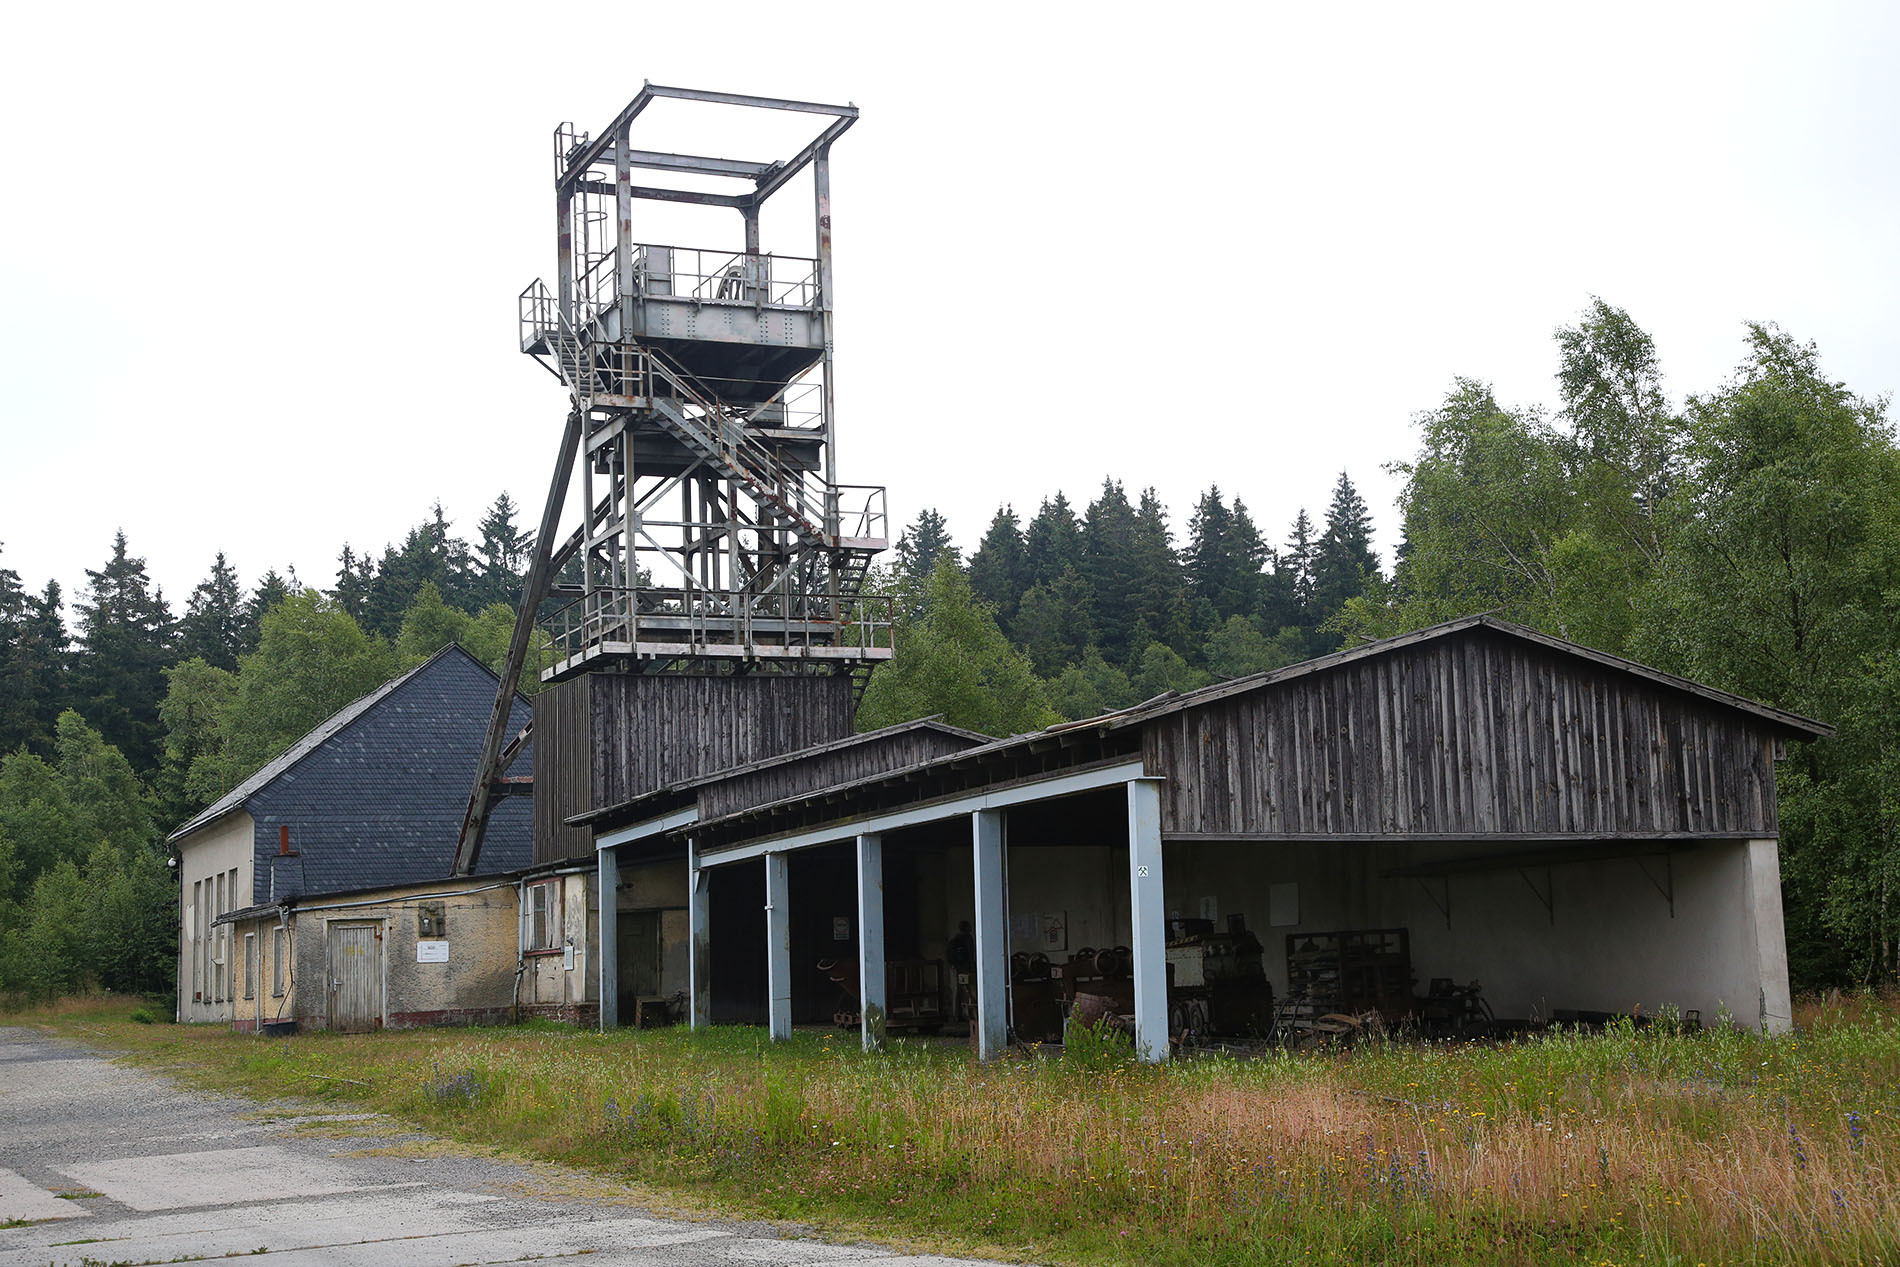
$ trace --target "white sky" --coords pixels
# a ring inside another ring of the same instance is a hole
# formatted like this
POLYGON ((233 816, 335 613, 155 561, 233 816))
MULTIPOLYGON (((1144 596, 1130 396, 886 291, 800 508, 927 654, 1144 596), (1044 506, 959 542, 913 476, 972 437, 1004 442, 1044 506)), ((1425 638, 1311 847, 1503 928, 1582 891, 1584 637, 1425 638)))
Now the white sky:
MULTIPOLYGON (((1827 370, 1866 396, 1900 387, 1900 9, 1890 5, 953 5, 383 5, 15 6, 0 97, 0 564, 75 592, 122 525, 177 609, 221 548, 249 583, 271 566, 328 586, 342 542, 378 552, 440 501, 465 536, 501 489, 537 516, 566 407, 559 387, 514 348, 514 296, 553 267, 550 131, 563 119, 598 132, 643 81, 857 103, 865 116, 834 150, 841 477, 888 484, 897 523, 934 504, 971 547, 1002 500, 1028 515, 1057 488, 1082 506, 1107 475, 1161 491, 1178 532, 1209 481, 1243 497, 1274 541, 1303 504, 1318 518, 1343 467, 1372 503, 1382 553, 1397 537, 1389 463, 1414 451, 1413 419, 1463 374, 1491 380, 1506 403, 1553 403, 1554 331, 1599 293, 1655 336, 1673 395, 1716 387, 1740 357, 1744 320, 1772 320, 1820 346, 1827 370)), ((738 217, 725 212, 684 244, 737 247, 738 217)))

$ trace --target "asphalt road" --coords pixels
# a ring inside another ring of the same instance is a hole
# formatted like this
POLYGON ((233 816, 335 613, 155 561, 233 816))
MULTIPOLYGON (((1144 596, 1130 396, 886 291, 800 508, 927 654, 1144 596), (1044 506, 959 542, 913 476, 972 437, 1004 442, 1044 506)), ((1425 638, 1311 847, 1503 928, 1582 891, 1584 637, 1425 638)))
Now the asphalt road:
POLYGON ((386 1119, 290 1104, 270 1105, 192 1090, 30 1030, 0 1027, 0 1264, 116 1267, 253 1254, 269 1267, 450 1267, 584 1256, 589 1267, 641 1264, 720 1265, 876 1264, 880 1267, 946 1267, 972 1261, 896 1254, 874 1247, 825 1244, 776 1223, 671 1220, 642 1212, 592 1178, 552 1167, 520 1165, 462 1153, 386 1119))

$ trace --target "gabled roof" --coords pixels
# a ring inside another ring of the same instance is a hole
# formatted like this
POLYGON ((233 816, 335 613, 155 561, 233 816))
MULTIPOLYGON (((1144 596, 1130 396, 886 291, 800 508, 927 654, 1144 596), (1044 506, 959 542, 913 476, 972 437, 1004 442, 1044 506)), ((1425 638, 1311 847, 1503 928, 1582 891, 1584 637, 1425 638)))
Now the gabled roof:
POLYGON ((1652 684, 1757 717, 1782 737, 1801 741, 1833 735, 1831 725, 1653 668, 1628 659, 1571 642, 1487 614, 1465 617, 1268 671, 1215 684, 1186 693, 1170 693, 1122 711, 1049 728, 1058 730, 1096 726, 1119 727, 1205 704, 1266 686, 1440 639, 1474 628, 1483 628, 1540 645, 1549 650, 1647 680, 1652 684))
MULTIPOLYGON (((980 746, 922 761, 905 768, 804 791, 697 823, 699 828, 785 809, 821 795, 834 798, 861 788, 915 778, 920 772, 971 765, 1019 748, 1036 749, 1085 731, 1107 736, 1162 717, 1282 683, 1480 628, 1533 643, 1552 651, 1646 680, 1658 687, 1752 716, 1762 722, 1771 734, 1795 740, 1811 740, 1835 733, 1828 724, 1489 616, 1478 614, 1264 672, 1183 693, 1171 692, 1119 711, 988 742, 980 746)), ((747 772, 752 766, 725 770, 712 778, 733 777, 747 772)))
MULTIPOLYGON (((416 667, 392 679, 334 713, 207 808, 183 824, 168 837, 168 843, 175 843, 239 808, 359 720, 375 706, 448 657, 461 657, 499 683, 493 672, 457 644, 450 643, 416 667)), ((527 700, 516 693, 517 706, 530 707, 527 700)))

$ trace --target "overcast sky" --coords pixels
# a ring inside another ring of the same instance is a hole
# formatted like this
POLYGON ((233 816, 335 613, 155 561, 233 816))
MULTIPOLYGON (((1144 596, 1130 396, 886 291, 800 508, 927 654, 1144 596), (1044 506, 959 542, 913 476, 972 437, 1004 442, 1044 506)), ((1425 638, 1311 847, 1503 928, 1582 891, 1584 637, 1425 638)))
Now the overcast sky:
MULTIPOLYGON (((1741 356, 1744 321, 1772 321, 1821 347, 1825 369, 1865 396, 1900 387, 1900 6, 1872 5, 764 5, 21 6, 9 15, 0 122, 0 564, 75 591, 122 526, 177 610, 221 549, 249 583, 271 566, 328 586, 343 542, 378 552, 440 501, 465 535, 500 490, 538 514, 566 407, 559 387, 515 349, 515 294, 553 269, 550 131, 564 119, 598 132, 644 80, 859 104, 864 117, 834 150, 840 469, 846 482, 887 484, 899 523, 934 505, 970 547, 1002 501, 1027 516, 1057 488, 1084 504, 1107 477, 1159 489, 1179 532, 1208 483, 1243 497, 1274 541, 1303 505, 1318 517, 1342 468, 1368 497, 1386 559, 1398 529, 1389 463, 1414 451, 1413 416, 1442 400, 1455 375, 1489 379, 1507 404, 1553 404, 1554 331, 1600 294, 1654 335, 1673 396, 1717 387, 1741 356)), ((738 247, 738 218, 725 212, 685 244, 738 247)), ((767 240, 767 248, 809 254, 809 240, 767 240)))

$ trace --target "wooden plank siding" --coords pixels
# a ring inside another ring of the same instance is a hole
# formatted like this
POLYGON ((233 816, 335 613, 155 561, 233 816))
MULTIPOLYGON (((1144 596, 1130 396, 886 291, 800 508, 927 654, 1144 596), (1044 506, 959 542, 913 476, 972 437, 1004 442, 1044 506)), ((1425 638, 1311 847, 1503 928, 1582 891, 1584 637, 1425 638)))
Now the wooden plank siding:
POLYGON ((1143 756, 1148 773, 1162 777, 1163 831, 1178 836, 1601 836, 1665 834, 1775 836, 1771 730, 1745 713, 1519 639, 1478 628, 1218 698, 1143 722, 1143 756))
POLYGON ((591 830, 565 826, 565 818, 620 803, 673 783, 846 738, 853 733, 854 701, 849 677, 762 674, 717 676, 590 674, 554 686, 535 698, 536 825, 535 861, 544 862, 593 853, 591 830))
POLYGON ((794 760, 773 763, 762 769, 742 772, 700 789, 697 802, 701 820, 709 820, 737 811, 904 768, 927 760, 969 748, 973 741, 935 730, 915 730, 870 739, 794 760))
POLYGON ((550 686, 534 697, 535 718, 533 751, 535 788, 534 803, 533 861, 537 864, 592 854, 593 843, 591 830, 567 826, 563 819, 591 808, 590 764, 592 739, 586 722, 587 678, 577 678, 550 686))

